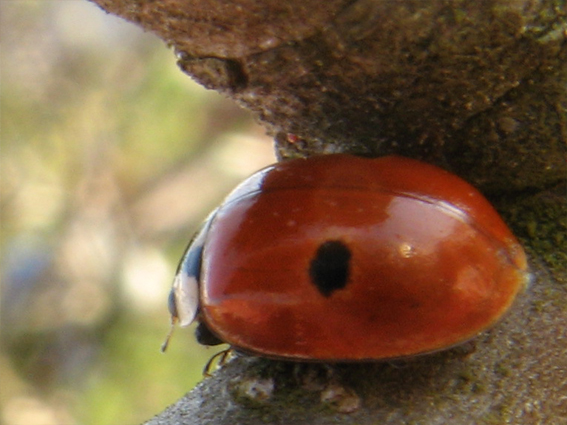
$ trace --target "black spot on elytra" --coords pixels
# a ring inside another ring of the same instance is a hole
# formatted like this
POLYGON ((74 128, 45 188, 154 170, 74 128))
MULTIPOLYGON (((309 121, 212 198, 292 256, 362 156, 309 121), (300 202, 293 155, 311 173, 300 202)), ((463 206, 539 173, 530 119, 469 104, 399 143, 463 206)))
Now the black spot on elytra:
POLYGON ((342 241, 335 240, 325 242, 319 246, 315 255, 310 264, 309 273, 312 282, 323 296, 328 297, 336 290, 344 288, 346 285, 349 277, 351 253, 349 249, 342 241))

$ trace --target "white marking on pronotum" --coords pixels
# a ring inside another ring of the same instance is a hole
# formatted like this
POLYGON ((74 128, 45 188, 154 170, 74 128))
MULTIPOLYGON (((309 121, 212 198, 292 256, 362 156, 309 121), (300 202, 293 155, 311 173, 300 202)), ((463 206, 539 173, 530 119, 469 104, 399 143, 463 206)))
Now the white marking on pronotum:
POLYGON ((181 270, 176 276, 174 280, 173 289, 175 302, 179 324, 181 327, 185 327, 191 324, 195 319, 198 307, 199 299, 199 288, 197 280, 195 276, 189 276, 181 270))
POLYGON ((172 300, 173 306, 171 306, 171 326, 164 342, 161 347, 161 351, 165 353, 177 322, 182 328, 190 325, 194 320, 197 313, 199 301, 199 288, 197 280, 195 276, 190 276, 181 269, 180 270, 174 280, 172 291, 172 300))

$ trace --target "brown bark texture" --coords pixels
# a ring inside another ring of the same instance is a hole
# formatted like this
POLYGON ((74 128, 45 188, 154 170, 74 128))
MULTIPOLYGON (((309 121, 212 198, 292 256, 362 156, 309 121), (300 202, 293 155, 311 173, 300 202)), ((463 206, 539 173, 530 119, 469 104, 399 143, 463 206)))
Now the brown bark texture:
POLYGON ((153 425, 192 424, 476 424, 567 424, 567 211, 566 207, 567 147, 567 4, 565 0, 200 0, 92 0, 106 10, 152 31, 175 48, 180 68, 205 87, 219 91, 251 111, 275 138, 280 158, 337 152, 376 155, 395 153, 432 162, 472 182, 491 199, 527 248, 533 280, 505 320, 467 345, 436 354, 395 362, 341 365, 295 364, 243 356, 235 358, 179 401, 147 423, 153 425))

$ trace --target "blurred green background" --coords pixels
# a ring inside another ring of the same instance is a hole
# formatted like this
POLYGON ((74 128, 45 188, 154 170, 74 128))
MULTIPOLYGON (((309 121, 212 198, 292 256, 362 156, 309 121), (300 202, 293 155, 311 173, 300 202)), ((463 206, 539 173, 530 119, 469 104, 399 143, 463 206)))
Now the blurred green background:
POLYGON ((194 344, 192 330, 177 330, 166 355, 159 350, 170 324, 166 301, 175 268, 185 246, 198 224, 236 183, 274 159, 271 141, 246 113, 230 101, 195 84, 176 67, 174 53, 161 41, 131 24, 107 14, 85 0, 0 1, 1 46, 0 165, 1 248, 0 421, 6 425, 130 425, 145 421, 190 390, 202 377, 202 368, 215 351, 194 344))

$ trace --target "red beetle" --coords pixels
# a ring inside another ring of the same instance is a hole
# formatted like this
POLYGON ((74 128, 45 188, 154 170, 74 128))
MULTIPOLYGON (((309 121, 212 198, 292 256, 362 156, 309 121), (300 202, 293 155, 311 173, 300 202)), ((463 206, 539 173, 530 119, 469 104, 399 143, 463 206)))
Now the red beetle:
POLYGON ((197 332, 198 341, 208 346, 224 342, 241 351, 262 356, 292 360, 341 361, 366 361, 403 357, 440 350, 468 340, 495 323, 506 312, 527 278, 526 255, 517 240, 487 200, 473 187, 455 175, 433 166, 410 159, 392 156, 371 159, 338 154, 292 160, 267 167, 240 184, 210 216, 189 246, 178 269, 169 303, 173 321, 184 327, 196 319, 200 322, 197 332))

